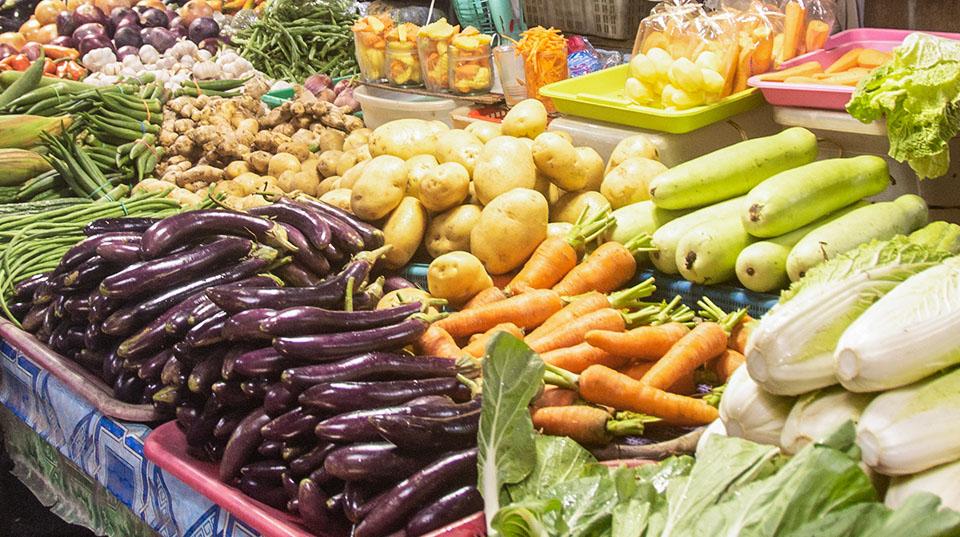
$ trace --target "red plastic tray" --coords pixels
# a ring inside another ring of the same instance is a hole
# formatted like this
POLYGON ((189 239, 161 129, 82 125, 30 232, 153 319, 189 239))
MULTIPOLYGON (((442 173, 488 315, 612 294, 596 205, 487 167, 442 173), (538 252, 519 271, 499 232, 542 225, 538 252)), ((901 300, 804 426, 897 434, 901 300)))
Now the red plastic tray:
MULTIPOLYGON (((152 430, 143 445, 146 458, 179 479, 206 498, 222 507, 265 537, 310 537, 314 535, 302 526, 297 517, 270 507, 245 495, 239 490, 220 481, 216 464, 197 460, 187 454, 186 438, 173 421, 152 430)), ((428 537, 480 537, 486 534, 482 512, 472 516, 435 531, 428 537)), ((344 537, 335 533, 320 535, 320 537, 344 537)))
MULTIPOLYGON (((749 86, 760 88, 766 102, 776 106, 787 106, 822 109, 844 110, 854 91, 854 87, 816 84, 794 84, 759 80, 756 75, 747 80, 749 86)), ((824 49, 810 52, 784 63, 781 67, 785 69, 809 61, 818 61, 823 67, 827 67, 845 53, 854 48, 870 48, 887 52, 900 45, 906 36, 914 32, 904 30, 860 28, 840 32, 830 37, 825 44, 824 49)), ((942 37, 960 40, 960 34, 937 32, 925 32, 942 37)))
POLYGON ((53 351, 30 334, 18 328, 7 320, 0 319, 0 337, 28 358, 48 371, 52 375, 89 402, 103 415, 125 421, 147 423, 156 421, 163 418, 152 405, 139 405, 124 403, 114 398, 112 390, 100 379, 73 361, 53 351))

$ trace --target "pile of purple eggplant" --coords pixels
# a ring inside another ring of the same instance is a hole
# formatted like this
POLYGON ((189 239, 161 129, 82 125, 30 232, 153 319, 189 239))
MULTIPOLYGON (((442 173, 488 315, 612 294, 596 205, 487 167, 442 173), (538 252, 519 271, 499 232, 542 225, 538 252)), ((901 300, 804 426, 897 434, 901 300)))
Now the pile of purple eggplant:
MULTIPOLYGON (((52 272, 41 274, 17 284, 11 303, 30 303, 30 309, 19 319, 23 328, 61 354, 71 358, 111 385, 118 400, 131 403, 151 403, 172 414, 178 406, 202 407, 209 397, 211 380, 219 377, 219 368, 209 373, 208 358, 227 351, 234 345, 214 345, 221 340, 219 330, 228 316, 208 295, 222 291, 254 294, 295 289, 308 303, 330 307, 351 304, 357 309, 372 308, 384 291, 381 283, 367 281, 379 253, 369 251, 383 246, 382 232, 333 207, 316 201, 283 199, 252 214, 220 210, 189 211, 163 219, 129 218, 95 220, 83 230, 88 237, 69 250, 52 272)), ((240 389, 232 383, 223 389, 240 389)))
POLYGON ((306 528, 323 535, 351 535, 357 537, 420 536, 482 509, 482 502, 476 486, 476 437, 481 407, 463 374, 471 372, 470 365, 439 357, 412 357, 398 352, 372 351, 344 358, 294 367, 277 353, 267 367, 249 369, 249 363, 270 353, 246 360, 256 351, 224 361, 222 374, 231 379, 246 377, 262 376, 268 368, 278 372, 280 380, 264 388, 261 406, 242 413, 234 409, 215 421, 206 408, 200 416, 177 416, 189 439, 202 422, 211 437, 230 435, 222 449, 219 469, 221 480, 239 487, 245 494, 274 507, 299 514, 306 528))

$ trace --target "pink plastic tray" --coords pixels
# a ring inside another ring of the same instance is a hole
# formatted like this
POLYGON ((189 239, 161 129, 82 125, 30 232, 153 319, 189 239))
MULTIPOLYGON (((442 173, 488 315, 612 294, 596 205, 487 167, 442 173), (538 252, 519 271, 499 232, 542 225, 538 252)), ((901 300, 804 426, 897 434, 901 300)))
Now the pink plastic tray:
MULTIPOLYGON (((247 496, 239 490, 219 481, 217 466, 212 463, 200 461, 188 455, 185 437, 173 421, 152 430, 143 445, 146 458, 179 479, 205 497, 225 509, 257 531, 264 537, 310 537, 314 535, 302 526, 297 517, 270 507, 247 496)), ((485 526, 482 513, 477 514, 437 530, 426 537, 480 537, 485 535, 485 526)), ((344 537, 335 532, 319 537, 344 537)))
POLYGON ((99 412, 106 416, 126 421, 146 423, 157 421, 162 418, 152 405, 139 405, 124 403, 113 397, 112 389, 101 380, 73 361, 56 353, 38 340, 32 335, 18 328, 7 320, 0 319, 0 337, 28 358, 48 371, 65 385, 92 404, 99 412))
MULTIPOLYGON (((854 91, 854 87, 813 84, 792 84, 758 80, 757 75, 748 79, 748 85, 759 88, 767 102, 776 106, 787 106, 822 109, 844 110, 854 91)), ((807 53, 783 64, 782 68, 787 68, 810 61, 818 61, 822 66, 827 67, 846 52, 854 48, 870 48, 887 52, 898 46, 911 31, 887 29, 861 28, 840 32, 828 38, 823 49, 807 53)), ((937 32, 927 32, 941 37, 960 40, 960 34, 937 32)))

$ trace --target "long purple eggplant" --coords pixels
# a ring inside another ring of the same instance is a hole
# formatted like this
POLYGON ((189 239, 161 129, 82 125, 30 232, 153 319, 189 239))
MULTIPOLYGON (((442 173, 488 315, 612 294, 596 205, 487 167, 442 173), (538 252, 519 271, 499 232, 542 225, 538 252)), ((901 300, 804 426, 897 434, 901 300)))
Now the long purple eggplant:
POLYGON ((222 360, 213 358, 209 358, 200 362, 194 366, 187 380, 187 387, 191 392, 199 394, 208 393, 214 383, 220 379, 220 373, 222 365, 222 360))
POLYGON ((305 453, 297 457, 289 462, 289 468, 292 476, 297 477, 302 477, 309 474, 322 465, 329 454, 338 447, 332 443, 322 442, 317 445, 305 453))
POLYGON ((344 487, 342 506, 345 515, 350 522, 355 524, 361 520, 363 512, 363 506, 375 498, 380 494, 385 494, 383 487, 376 484, 347 481, 344 487))
POLYGON ((96 250, 99 245, 109 242, 117 242, 122 243, 140 240, 140 234, 136 233, 104 233, 85 239, 69 249, 64 255, 53 274, 60 274, 72 270, 83 262, 96 254, 96 250))
MULTIPOLYGON (((292 360, 277 353, 271 346, 267 348, 245 353, 238 356, 233 360, 230 375, 236 374, 246 377, 269 376, 275 376, 292 364, 292 360)), ((225 373, 225 377, 229 377, 225 373)))
POLYGON ((298 405, 298 397, 301 392, 300 389, 281 383, 274 383, 267 391, 264 397, 263 404, 263 408, 270 416, 275 417, 288 411, 298 405))
POLYGON ((217 439, 227 440, 244 416, 244 412, 229 412, 220 417, 213 429, 213 437, 217 439))
POLYGON ((224 406, 209 398, 204 404, 203 408, 196 418, 185 432, 185 438, 189 446, 200 447, 214 438, 213 433, 215 427, 221 416, 227 412, 224 406))
POLYGON ((276 311, 268 308, 257 308, 244 311, 231 315, 224 325, 222 335, 227 341, 244 341, 267 340, 271 339, 271 335, 260 330, 260 325, 264 320, 268 319, 276 313, 276 311))
POLYGON ((306 527, 311 531, 319 535, 347 536, 348 532, 346 522, 325 507, 329 497, 318 484, 309 479, 304 479, 299 483, 298 505, 298 511, 306 527))
POLYGON ((444 456, 396 485, 382 498, 378 501, 377 505, 355 528, 353 537, 381 537, 404 527, 407 517, 452 483, 476 481, 477 468, 477 447, 444 456))
POLYGON ((406 536, 415 537, 426 534, 480 511, 483 509, 483 499, 475 485, 470 484, 443 495, 433 503, 425 507, 412 516, 408 521, 405 528, 406 536))
POLYGON ((107 353, 104 359, 100 377, 109 385, 113 385, 123 370, 123 359, 116 354, 115 350, 107 353))
POLYGON ((310 242, 315 249, 322 250, 331 242, 331 229, 320 213, 302 205, 280 198, 276 203, 259 207, 251 208, 247 213, 259 216, 270 217, 277 221, 297 228, 310 242))
POLYGON ((268 389, 272 384, 271 379, 261 378, 246 380, 241 381, 240 384, 241 391, 250 397, 258 401, 262 401, 268 389))
POLYGON ((222 334, 222 329, 229 316, 228 312, 220 311, 209 318, 195 325, 184 337, 182 343, 189 347, 198 348, 215 344, 223 341, 222 334))
POLYGON ((204 273, 232 262, 252 253, 254 246, 254 241, 237 237, 226 237, 205 245, 199 246, 180 254, 175 254, 135 264, 105 278, 100 285, 100 292, 108 297, 129 298, 146 294, 174 286, 204 273))
POLYGON ((373 311, 354 311, 350 312, 309 306, 292 307, 277 312, 260 323, 260 330, 273 336, 288 336, 309 333, 354 330, 373 328, 397 323, 422 310, 421 302, 413 302, 391 308, 373 311))
POLYGON ((178 427, 184 434, 193 425, 201 413, 194 407, 186 405, 181 405, 176 408, 175 415, 175 420, 178 427))
POLYGON ((263 484, 248 478, 241 478, 239 482, 239 487, 242 492, 254 499, 277 509, 284 509, 287 502, 287 496, 281 485, 271 486, 263 484))
POLYGON ((46 272, 44 273, 36 274, 17 283, 14 287, 13 299, 17 301, 24 301, 31 300, 36 289, 49 278, 51 272, 46 272))
POLYGON ((129 266, 141 262, 139 241, 132 240, 128 242, 106 242, 97 246, 95 251, 97 255, 103 258, 113 265, 122 266, 129 266))
POLYGON ((466 368, 459 367, 456 361, 445 358, 422 356, 415 357, 401 354, 385 352, 369 352, 336 361, 292 368, 284 371, 281 378, 284 382, 299 386, 308 386, 325 382, 368 380, 387 380, 444 377, 454 377, 461 373, 467 372, 466 368))
POLYGON ((376 416, 370 418, 371 423, 378 431, 382 438, 405 450, 432 450, 464 448, 475 444, 480 416, 480 409, 453 417, 440 418, 408 415, 376 416))
POLYGON ((212 397, 221 404, 230 407, 248 408, 252 406, 259 406, 260 401, 249 396, 241 389, 239 382, 231 381, 217 381, 211 387, 212 397))
POLYGON ((127 334, 141 324, 196 292, 209 287, 227 284, 240 279, 245 278, 265 268, 276 257, 276 251, 271 248, 260 248, 253 256, 227 269, 199 279, 194 280, 175 288, 164 291, 141 302, 121 308, 112 314, 104 321, 102 329, 105 333, 112 335, 122 335, 127 334))
POLYGON ((240 470, 256 452, 262 440, 261 429, 271 418, 259 407, 249 414, 242 420, 234 431, 227 443, 219 467, 219 476, 221 480, 228 483, 233 481, 239 474, 240 470))
POLYGON ((139 403, 146 383, 133 372, 122 372, 113 383, 113 389, 114 397, 122 402, 129 403, 139 403))
POLYGON ((89 297, 81 294, 79 295, 72 295, 66 299, 63 305, 67 317, 77 322, 84 322, 88 319, 90 310, 89 297))
POLYGON ((191 310, 206 298, 203 291, 199 291, 179 302, 163 313, 134 334, 124 340, 118 348, 118 353, 125 358, 135 358, 157 351, 166 344, 176 340, 176 334, 169 333, 166 329, 167 322, 182 309, 191 310))
POLYGON ((453 400, 445 396, 424 396, 410 401, 402 405, 380 408, 352 411, 325 419, 317 424, 314 430, 316 436, 321 440, 342 443, 368 442, 380 439, 379 433, 370 421, 371 417, 381 415, 403 415, 430 409, 439 413, 443 409, 451 407, 460 407, 453 400))
POLYGON ((123 306, 127 304, 125 301, 114 299, 101 295, 97 289, 93 289, 88 299, 90 310, 88 320, 92 322, 100 323, 123 306))
POLYGON ((138 369, 137 374, 140 378, 146 381, 150 381, 159 380, 162 371, 167 362, 174 357, 171 349, 164 349, 148 359, 141 364, 138 369))
POLYGON ((71 292, 89 289, 97 285, 97 283, 112 272, 113 268, 111 264, 98 255, 93 255, 82 262, 73 269, 62 273, 57 276, 54 281, 56 289, 62 292, 71 292))
POLYGON ((265 458, 272 459, 279 459, 283 448, 283 443, 279 441, 265 440, 258 447, 256 452, 265 458))
POLYGON ((115 233, 119 232, 132 233, 142 233, 160 220, 156 218, 138 217, 126 217, 122 218, 103 218, 95 220, 87 224, 83 229, 83 233, 88 236, 94 236, 106 233, 115 233))
POLYGON ((295 287, 314 287, 323 282, 323 275, 318 275, 300 265, 295 261, 275 268, 273 272, 285 282, 288 286, 295 287))
POLYGON ((396 446, 388 442, 375 442, 377 443, 355 444, 338 448, 329 453, 324 460, 324 467, 328 473, 345 481, 386 482, 396 482, 400 479, 407 477, 425 466, 430 460, 404 453, 396 446))
POLYGON ((34 303, 34 304, 24 317, 21 324, 24 330, 30 333, 36 333, 40 328, 46 315, 47 310, 51 307, 49 304, 38 304, 34 303))
POLYGON ((384 291, 388 293, 395 290, 409 288, 414 289, 418 288, 415 284, 400 276, 394 275, 385 277, 384 287, 384 291))
POLYGON ((306 407, 340 413, 351 411, 399 405, 419 397, 430 395, 447 395, 457 400, 465 401, 470 398, 470 390, 455 378, 433 378, 428 379, 376 382, 338 382, 318 384, 308 389, 300 395, 299 402, 306 407))
MULTIPOLYGON (((299 493, 299 484, 288 471, 281 476, 282 485, 289 498, 292 500, 296 500, 299 493)), ((288 503, 288 509, 290 507, 288 503)))
POLYGON ((288 442, 309 437, 320 418, 306 409, 298 407, 273 419, 262 428, 261 433, 265 439, 272 440, 277 440, 288 442))
POLYGON ((182 213, 168 217, 156 223, 143 233, 141 244, 142 255, 146 259, 154 259, 163 255, 173 248, 192 239, 213 234, 229 235, 247 238, 252 236, 259 242, 286 250, 296 250, 287 240, 285 230, 277 223, 267 219, 233 211, 221 210, 196 210, 182 213))
POLYGON ((179 386, 183 386, 186 384, 187 376, 179 359, 173 354, 171 348, 171 357, 162 368, 160 376, 160 380, 164 385, 179 386))
POLYGON ((318 276, 323 277, 329 274, 331 268, 328 260, 323 256, 321 252, 311 245, 307 238, 295 227, 287 224, 282 224, 286 231, 290 242, 297 247, 297 251, 293 253, 293 257, 298 263, 318 276))
POLYGON ((316 210, 322 214, 336 219, 337 223, 346 225, 335 225, 331 222, 331 231, 339 243, 350 248, 365 249, 374 249, 383 246, 384 242, 383 232, 374 226, 360 220, 348 212, 321 201, 299 196, 297 202, 316 210), (352 235, 342 228, 353 230, 352 235), (358 242, 355 237, 360 238, 358 242))
POLYGON ((75 353, 82 348, 83 342, 83 331, 81 326, 74 324, 68 320, 64 320, 52 331, 50 345, 55 351, 67 355, 71 353, 75 353))
POLYGON ((264 460, 250 463, 241 468, 240 473, 242 477, 251 479, 261 483, 268 483, 278 485, 282 485, 282 474, 288 470, 286 463, 280 460, 264 460))
POLYGON ((273 345, 280 353, 294 358, 317 361, 328 361, 332 357, 342 356, 357 353, 389 349, 400 348, 414 341, 425 332, 431 321, 431 317, 416 314, 406 320, 390 326, 340 333, 285 337, 276 338, 273 345))

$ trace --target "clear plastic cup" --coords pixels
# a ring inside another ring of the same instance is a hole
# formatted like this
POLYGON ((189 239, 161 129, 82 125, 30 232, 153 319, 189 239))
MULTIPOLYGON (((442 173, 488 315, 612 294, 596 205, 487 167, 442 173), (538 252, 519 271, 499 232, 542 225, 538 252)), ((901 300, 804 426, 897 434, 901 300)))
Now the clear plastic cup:
POLYGON ((411 41, 392 41, 387 43, 386 52, 386 77, 389 84, 398 87, 416 87, 423 86, 423 81, 420 62, 415 43, 411 41))
POLYGON ((489 92, 493 84, 492 54, 489 44, 482 44, 477 49, 469 50, 462 50, 453 45, 449 49, 449 88, 452 93, 462 95, 481 94, 489 92))
POLYGON ((498 46, 493 49, 493 57, 498 73, 506 104, 512 106, 527 98, 527 92, 525 83, 524 64, 522 58, 517 55, 515 46, 511 44, 498 46))

